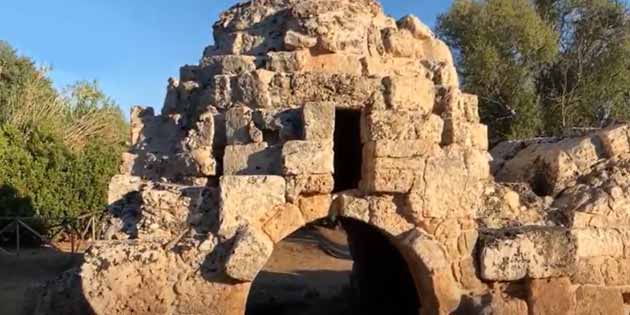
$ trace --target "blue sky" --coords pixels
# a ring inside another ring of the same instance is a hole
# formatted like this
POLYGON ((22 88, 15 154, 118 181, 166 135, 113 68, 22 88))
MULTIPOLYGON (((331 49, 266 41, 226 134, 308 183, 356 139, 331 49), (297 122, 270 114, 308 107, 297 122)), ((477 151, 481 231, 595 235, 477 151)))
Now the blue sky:
MULTIPOLYGON (((97 80, 101 88, 119 104, 126 113, 132 105, 152 106, 157 109, 161 108, 168 76, 178 76, 180 65, 197 64, 204 47, 212 43, 211 26, 220 12, 238 1, 234 0, 185 0, 179 1, 155 0, 21 0, 17 1, 0 1, 0 40, 6 40, 22 54, 32 57, 40 64, 53 67, 51 75, 56 87, 60 88, 78 80, 97 80)), ((437 15, 447 9, 452 0, 382 0, 386 13, 397 18, 409 13, 414 14, 433 27, 437 15)))

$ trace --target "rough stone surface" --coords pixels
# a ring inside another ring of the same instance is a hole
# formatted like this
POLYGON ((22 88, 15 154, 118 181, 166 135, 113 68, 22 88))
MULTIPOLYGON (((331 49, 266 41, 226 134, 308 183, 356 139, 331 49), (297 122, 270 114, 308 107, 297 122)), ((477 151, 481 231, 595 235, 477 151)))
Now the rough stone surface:
POLYGON ((130 150, 123 155, 119 174, 110 181, 106 238, 117 241, 98 242, 86 253, 84 265, 33 291, 27 314, 198 314, 243 315, 251 283, 267 261, 276 243, 306 224, 322 219, 354 219, 387 239, 405 260, 413 279, 423 315, 476 314, 621 314, 630 286, 630 130, 626 123, 574 137, 517 140, 496 145, 489 154, 487 127, 480 123, 478 97, 461 92, 451 51, 413 15, 394 20, 373 0, 245 0, 222 13, 213 27, 214 43, 205 49, 199 64, 181 67, 178 80, 169 78, 161 116, 149 108, 133 107, 130 117, 130 150), (335 141, 344 141, 337 124, 360 124, 355 143, 335 143, 339 146, 364 147, 358 156, 334 156, 335 141), (335 182, 348 166, 361 164, 360 185, 347 191, 335 191, 335 182), (359 122, 346 122, 337 112, 350 109, 360 114, 359 122))
POLYGON ((576 303, 575 298, 575 294, 569 278, 554 278, 550 279, 534 279, 529 283, 528 300, 529 309, 532 314, 549 315, 555 314, 560 315, 571 315, 575 314, 576 303))
POLYGON ((234 247, 232 251, 227 259, 225 267, 227 275, 234 279, 244 281, 253 281, 257 274, 264 266, 271 255, 273 250, 273 241, 264 233, 253 228, 247 228, 237 234, 234 247))

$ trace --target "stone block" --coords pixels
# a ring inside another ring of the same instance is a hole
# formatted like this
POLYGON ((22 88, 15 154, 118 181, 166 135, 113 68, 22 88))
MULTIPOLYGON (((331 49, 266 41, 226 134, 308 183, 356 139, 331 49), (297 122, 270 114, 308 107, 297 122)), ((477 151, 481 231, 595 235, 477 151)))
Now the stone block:
POLYGON ((281 152, 279 147, 275 146, 269 147, 266 142, 243 145, 229 145, 225 147, 223 169, 225 175, 280 175, 280 164, 281 152))
POLYGON ((427 218, 449 218, 472 217, 475 211, 480 205, 480 197, 484 188, 483 183, 469 172, 466 166, 465 151, 455 148, 445 148, 444 154, 428 158, 424 170, 418 173, 408 196, 409 210, 409 216, 420 222, 427 218))
POLYGON ((630 270, 628 266, 630 263, 630 258, 608 257, 600 256, 598 257, 582 258, 577 261, 575 273, 572 276, 573 283, 580 284, 598 285, 607 286, 630 286, 630 270))
POLYGON ((372 57, 365 57, 362 61, 365 73, 370 76, 381 77, 399 76, 412 77, 418 77, 429 78, 433 75, 427 68, 423 66, 422 61, 414 58, 395 58, 388 56, 379 56, 372 57))
POLYGON ((336 197, 333 203, 333 211, 334 215, 342 217, 354 219, 362 222, 369 223, 370 219, 370 202, 365 198, 361 196, 360 192, 356 191, 346 192, 342 193, 336 197))
POLYGON ((298 199, 298 204, 303 216, 306 223, 309 223, 322 218, 328 217, 330 213, 332 203, 332 199, 330 195, 313 195, 311 196, 300 196, 298 199))
POLYGON ((317 38, 291 30, 288 30, 285 35, 284 40, 284 44, 285 48, 291 50, 308 49, 313 47, 317 45, 317 38))
POLYGON ((335 124, 335 106, 333 103, 325 102, 316 102, 314 103, 308 103, 304 105, 302 112, 302 120, 304 124, 304 139, 308 141, 326 140, 330 141, 334 138, 335 124))
POLYGON ((129 193, 136 192, 140 191, 141 188, 145 182, 141 178, 136 176, 122 175, 115 175, 110 181, 108 188, 108 194, 107 201, 109 206, 117 202, 124 200, 129 193))
POLYGON ((220 209, 219 214, 221 222, 219 234, 225 238, 230 238, 240 226, 252 223, 256 224, 260 218, 277 206, 285 203, 285 198, 286 184, 284 178, 279 176, 223 176, 220 180, 220 209))
POLYGON ((270 86, 276 74, 275 72, 259 69, 255 71, 243 73, 236 78, 236 84, 235 88, 236 100, 252 108, 267 108, 272 107, 272 102, 270 92, 270 86))
POLYGON ((475 264, 475 259, 471 256, 461 260, 453 264, 452 268, 455 281, 461 284, 462 289, 477 293, 483 292, 487 289, 487 285, 480 280, 477 275, 477 268, 475 264))
POLYGON ((630 152, 630 125, 621 125, 615 127, 609 128, 598 133, 597 135, 603 145, 606 157, 610 158, 621 154, 630 152))
POLYGON ((570 232, 575 240, 576 248, 576 254, 578 258, 603 256, 618 257, 624 256, 624 238, 622 233, 616 229, 600 229, 591 228, 587 229, 574 229, 570 232))
POLYGON ((529 282, 528 287, 528 305, 531 314, 544 315, 574 315, 576 306, 575 293, 569 278, 564 277, 559 278, 541 279, 534 279, 529 282))
POLYGON ((302 71, 305 65, 307 58, 310 58, 310 53, 306 50, 298 50, 300 51, 284 52, 271 52, 267 53, 267 59, 266 68, 271 71, 278 72, 297 72, 302 71))
POLYGON ((195 162, 197 166, 198 173, 203 176, 213 176, 217 174, 217 164, 215 159, 213 155, 213 150, 211 146, 202 146, 191 150, 190 155, 195 162))
POLYGON ((407 221, 398 211, 398 207, 394 200, 394 196, 381 196, 379 197, 368 197, 370 216, 369 223, 394 237, 397 237, 404 233, 409 231, 414 228, 414 225, 407 221))
POLYGON ((514 281, 526 278, 537 278, 559 277, 571 275, 575 269, 575 245, 569 232, 560 228, 537 228, 532 227, 516 230, 507 230, 484 235, 483 243, 480 249, 480 258, 481 276, 484 280, 495 281, 514 281))
POLYGON ((306 224, 300 210, 296 205, 290 204, 285 204, 276 207, 271 211, 275 213, 263 225, 263 231, 268 234, 272 241, 276 244, 292 233, 306 224))
POLYGON ((249 130, 250 123, 252 122, 252 111, 250 108, 243 106, 236 106, 231 108, 227 111, 225 116, 226 124, 226 132, 227 144, 233 145, 238 144, 248 144, 252 142, 250 137, 249 130))
POLYGON ((304 60, 302 71, 316 73, 324 73, 328 74, 333 73, 362 76, 363 66, 358 56, 349 54, 335 53, 330 54, 309 55, 304 60))
POLYGON ((329 141, 289 141, 284 144, 282 152, 283 170, 283 174, 288 175, 323 174, 329 174, 334 172, 334 165, 333 144, 329 141))
POLYGON ((243 55, 217 55, 213 56, 207 56, 202 59, 201 65, 204 76, 209 77, 215 75, 226 74, 235 75, 256 70, 256 57, 243 55))
POLYGON ((619 290, 612 288, 589 286, 580 286, 576 292, 576 315, 622 315, 626 314, 624 310, 624 301, 621 293, 619 290))
MULTIPOLYGON (((377 158, 364 154, 364 160, 362 164, 362 176, 360 184, 361 190, 367 193, 373 193, 377 192, 384 193, 405 193, 410 191, 413 185, 417 173, 422 172, 425 166, 425 159, 420 157, 414 158, 377 158)), ((363 150, 369 150, 368 147, 363 150)))
POLYGON ((383 84, 385 88, 385 100, 390 109, 397 110, 407 110, 416 111, 423 115, 427 115, 432 113, 435 101, 435 88, 433 82, 425 77, 420 76, 416 77, 403 77, 396 76, 392 77, 387 77, 383 79, 383 84))
POLYGON ((287 200, 290 202, 297 200, 298 196, 301 195, 328 194, 332 192, 334 188, 334 179, 332 174, 322 174, 320 175, 302 175, 288 176, 286 177, 287 183, 287 200))
POLYGON ((488 129, 487 125, 476 123, 471 123, 465 122, 459 119, 444 119, 444 131, 443 144, 447 145, 456 144, 481 150, 488 150, 489 146, 488 129))
POLYGON ((239 232, 236 238, 234 247, 228 257, 225 266, 225 271, 228 276, 236 280, 249 282, 253 281, 258 274, 266 264, 273 251, 274 245, 273 241, 264 233, 254 228, 249 227, 239 232))
POLYGON ((448 256, 446 250, 441 243, 437 241, 424 231, 421 229, 417 229, 404 238, 403 242, 412 252, 416 257, 430 273, 437 273, 446 270, 449 266, 448 256))
POLYGON ((442 116, 444 120, 450 120, 475 124, 481 123, 480 122, 478 103, 478 96, 464 93, 456 87, 448 87, 440 91, 440 99, 436 105, 436 112, 442 116))
POLYGON ((427 157, 435 155, 439 153, 441 149, 439 145, 433 141, 419 140, 395 141, 396 140, 380 140, 376 141, 372 141, 364 144, 363 149, 363 154, 364 158, 404 158, 427 157))
POLYGON ((444 123, 440 117, 432 114, 424 115, 419 112, 384 110, 386 111, 375 111, 365 114, 362 127, 364 131, 363 140, 364 143, 380 140, 422 140, 435 143, 441 143, 444 123))

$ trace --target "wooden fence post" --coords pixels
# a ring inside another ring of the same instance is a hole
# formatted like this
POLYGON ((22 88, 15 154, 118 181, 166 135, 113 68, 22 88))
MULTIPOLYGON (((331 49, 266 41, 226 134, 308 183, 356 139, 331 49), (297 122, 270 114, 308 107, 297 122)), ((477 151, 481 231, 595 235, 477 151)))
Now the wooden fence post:
POLYGON ((16 225, 16 252, 17 256, 20 256, 20 225, 16 217, 15 221, 16 225))

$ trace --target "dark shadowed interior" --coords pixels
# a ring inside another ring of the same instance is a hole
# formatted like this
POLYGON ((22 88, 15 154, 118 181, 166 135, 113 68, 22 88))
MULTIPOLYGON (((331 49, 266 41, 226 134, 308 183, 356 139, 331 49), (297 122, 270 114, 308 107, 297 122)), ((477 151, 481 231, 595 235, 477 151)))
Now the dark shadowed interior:
POLYGON ((334 177, 335 183, 334 192, 336 192, 358 188, 359 183, 361 176, 362 150, 360 127, 361 112, 352 110, 337 110, 334 137, 334 169, 335 167, 334 177))
POLYGON ((282 315, 294 314, 305 315, 345 315, 349 314, 366 315, 418 315, 420 306, 417 291, 407 264, 398 250, 379 230, 365 223, 350 219, 342 219, 338 228, 308 227, 300 230, 278 244, 265 269, 261 272, 252 285, 247 306, 246 315, 261 315, 265 314, 282 315), (344 238, 341 240, 328 233, 336 233, 344 238), (343 268, 338 267, 341 260, 343 268), (280 265, 285 270, 278 270, 280 265))

